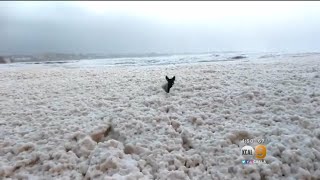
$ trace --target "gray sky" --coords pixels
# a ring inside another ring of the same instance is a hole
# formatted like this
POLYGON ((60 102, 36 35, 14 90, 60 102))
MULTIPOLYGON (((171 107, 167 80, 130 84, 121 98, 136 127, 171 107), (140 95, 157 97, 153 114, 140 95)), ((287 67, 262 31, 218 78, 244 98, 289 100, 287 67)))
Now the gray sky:
POLYGON ((0 53, 5 54, 23 54, 51 52, 78 53, 138 53, 157 52, 161 53, 178 52, 234 51, 320 51, 320 2, 213 2, 198 2, 194 1, 162 2, 157 1, 151 2, 111 2, 105 1, 91 2, 87 1, 71 2, 47 2, 43 1, 2 2, 0 4, 0 38, 1 42, 0 53))

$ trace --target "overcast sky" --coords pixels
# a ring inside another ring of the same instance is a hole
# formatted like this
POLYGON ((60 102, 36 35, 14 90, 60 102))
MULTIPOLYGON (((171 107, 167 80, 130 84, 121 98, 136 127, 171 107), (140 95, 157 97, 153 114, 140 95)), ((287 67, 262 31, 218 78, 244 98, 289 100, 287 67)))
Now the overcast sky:
POLYGON ((0 54, 25 54, 51 52, 78 53, 138 53, 157 52, 161 53, 182 52, 233 51, 320 51, 320 2, 219 2, 197 2, 183 1, 173 2, 167 1, 161 2, 157 1, 151 2, 109 2, 105 1, 93 2, 86 1, 74 2, 52 2, 38 1, 2 2, 0 4, 0 54))

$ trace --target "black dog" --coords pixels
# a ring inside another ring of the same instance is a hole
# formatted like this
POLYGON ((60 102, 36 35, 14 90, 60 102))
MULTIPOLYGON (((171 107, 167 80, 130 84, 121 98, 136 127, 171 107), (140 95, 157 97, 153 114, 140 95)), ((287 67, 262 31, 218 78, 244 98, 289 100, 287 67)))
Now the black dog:
POLYGON ((161 87, 168 93, 170 92, 170 89, 173 85, 175 80, 175 76, 174 75, 172 79, 169 79, 166 75, 166 79, 168 82, 161 87))

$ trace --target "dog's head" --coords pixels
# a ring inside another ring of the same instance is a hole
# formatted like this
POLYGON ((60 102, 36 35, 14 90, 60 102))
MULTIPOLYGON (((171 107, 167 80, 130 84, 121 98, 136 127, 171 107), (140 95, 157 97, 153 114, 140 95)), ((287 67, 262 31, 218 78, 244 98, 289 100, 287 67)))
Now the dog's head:
POLYGON ((168 88, 170 89, 173 85, 175 80, 175 76, 172 77, 174 78, 169 79, 166 75, 166 79, 168 82, 168 88))

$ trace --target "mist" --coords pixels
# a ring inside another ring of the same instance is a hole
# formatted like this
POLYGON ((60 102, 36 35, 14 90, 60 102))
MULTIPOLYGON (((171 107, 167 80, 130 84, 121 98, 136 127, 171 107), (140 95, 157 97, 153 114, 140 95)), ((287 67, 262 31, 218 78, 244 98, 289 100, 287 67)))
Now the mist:
POLYGON ((153 52, 164 53, 199 52, 216 51, 316 51, 320 51, 320 2, 0 2, 0 35, 1 43, 0 54, 26 54, 52 52, 73 53, 147 53, 153 52))

